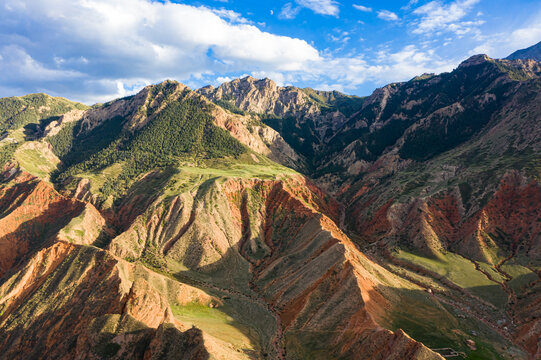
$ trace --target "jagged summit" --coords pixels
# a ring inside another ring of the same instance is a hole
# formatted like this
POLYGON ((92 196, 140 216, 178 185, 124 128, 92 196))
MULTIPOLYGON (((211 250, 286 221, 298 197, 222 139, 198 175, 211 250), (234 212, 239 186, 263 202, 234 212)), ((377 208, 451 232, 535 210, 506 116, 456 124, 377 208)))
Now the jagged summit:
POLYGON ((462 67, 466 67, 478 65, 491 60, 491 59, 488 55, 484 54, 477 54, 479 55, 474 55, 462 62, 459 66, 459 68, 462 67))

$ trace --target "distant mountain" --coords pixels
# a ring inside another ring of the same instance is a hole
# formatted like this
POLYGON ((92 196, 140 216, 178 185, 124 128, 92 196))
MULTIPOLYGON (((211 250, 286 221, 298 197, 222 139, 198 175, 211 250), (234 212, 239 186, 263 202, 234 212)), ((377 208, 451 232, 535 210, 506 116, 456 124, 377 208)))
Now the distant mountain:
POLYGON ((308 88, 301 89, 293 86, 283 87, 279 86, 273 81, 269 79, 258 80, 249 76, 224 83, 217 88, 209 86, 200 89, 197 91, 217 104, 234 112, 240 111, 259 115, 262 122, 280 132, 284 138, 300 155, 304 156, 309 165, 313 165, 313 161, 328 141, 351 115, 360 109, 364 98, 342 94, 337 91, 321 91, 308 88))
POLYGON ((384 359, 442 360, 444 356, 471 359, 535 359, 541 357, 541 137, 541 63, 529 60, 498 60, 476 54, 449 73, 420 75, 407 82, 389 84, 362 98, 341 93, 279 86, 269 79, 246 78, 193 90, 173 80, 146 87, 135 95, 90 107, 41 94, 0 99, 0 358, 91 359, 384 359))
POLYGON ((532 59, 537 61, 541 61, 541 42, 538 43, 525 49, 518 50, 513 53, 506 58, 507 60, 526 59, 532 59))

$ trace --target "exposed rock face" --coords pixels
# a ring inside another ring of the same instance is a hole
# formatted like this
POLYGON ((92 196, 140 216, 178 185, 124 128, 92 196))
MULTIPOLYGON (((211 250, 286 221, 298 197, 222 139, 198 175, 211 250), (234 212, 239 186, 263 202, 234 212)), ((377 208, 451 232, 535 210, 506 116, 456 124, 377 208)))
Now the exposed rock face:
MULTIPOLYGON (((27 174, 11 175, 12 186, 0 188, 0 211, 2 215, 0 222, 0 245, 2 249, 0 257, 0 277, 4 274, 30 250, 35 247, 37 242, 49 240, 55 236, 57 232, 67 225, 71 218, 79 216, 85 209, 85 204, 72 199, 68 199, 55 192, 51 186, 27 174)), ((2 175, 9 175, 9 170, 2 175)), ((99 224, 91 224, 92 227, 100 225, 99 224)))
POLYGON ((199 89, 198 92, 215 102, 221 100, 232 100, 235 106, 245 111, 264 114, 271 113, 279 117, 285 117, 289 115, 295 115, 298 113, 315 113, 319 111, 318 107, 303 93, 301 89, 291 87, 287 88, 277 86, 275 82, 267 78, 259 80, 249 76, 244 78, 225 83, 216 88, 210 86, 199 89))
POLYGON ((483 141, 478 141, 476 146, 504 153, 508 144, 520 151, 529 146, 539 149, 539 144, 533 134, 539 135, 539 127, 533 124, 539 111, 539 92, 534 90, 541 73, 541 64, 532 60, 522 61, 493 60, 484 55, 477 55, 462 63, 455 71, 387 86, 377 90, 365 100, 360 111, 351 117, 328 143, 326 155, 321 156, 320 171, 316 171, 316 176, 322 173, 320 184, 334 191, 344 184, 343 179, 337 179, 336 183, 332 180, 333 175, 347 172, 352 177, 365 173, 370 177, 379 176, 402 170, 414 161, 424 162, 471 141, 478 140, 476 136, 484 136, 483 141), (521 141, 509 144, 515 133, 520 136, 521 141), (330 167, 344 169, 334 173, 323 170, 330 167), (525 107, 529 109, 528 116, 517 115, 525 107))
POLYGON ((214 111, 214 124, 228 131, 231 135, 254 151, 265 155, 281 164, 297 169, 305 169, 305 159, 298 155, 282 137, 278 132, 260 122, 257 122, 249 116, 236 115, 228 112, 220 107, 216 107, 214 111))
POLYGON ((417 248, 430 252, 453 251, 475 260, 493 264, 498 264, 487 251, 496 249, 504 253, 515 253, 519 250, 529 257, 535 258, 539 256, 539 245, 538 241, 541 231, 539 224, 541 217, 537 204, 541 199, 541 186, 536 182, 523 177, 515 172, 505 175, 494 194, 483 207, 472 214, 465 213, 464 203, 469 199, 464 199, 458 189, 453 189, 448 193, 440 193, 433 196, 412 200, 407 203, 399 203, 393 204, 392 200, 381 206, 369 222, 361 215, 356 226, 366 236, 376 241, 387 236, 397 236, 413 242, 417 248))
MULTIPOLYGON (((27 174, 19 173, 10 177, 13 186, 2 186, 0 194, 2 209, 2 228, 7 235, 2 235, 2 281, 0 287, 0 348, 5 359, 36 358, 55 358, 72 359, 76 358, 99 359, 105 358, 122 359, 159 359, 170 358, 207 359, 209 355, 200 329, 190 328, 175 320, 169 304, 187 304, 193 302, 207 304, 218 301, 198 289, 163 277, 139 265, 135 265, 114 257, 110 253, 88 245, 95 241, 92 228, 105 223, 92 205, 77 200, 64 198, 47 184, 27 174), (24 226, 12 229, 11 222, 22 222, 24 226)), ((215 346, 213 351, 224 352, 215 346)))
POLYGON ((125 359, 162 358, 163 350, 159 347, 173 340, 180 355, 187 359, 202 359, 209 358, 197 329, 188 330, 176 325, 167 301, 160 293, 141 278, 135 278, 135 266, 116 259, 103 250, 58 242, 43 249, 27 259, 23 266, 4 282, 0 290, 0 301, 2 308, 0 345, 5 359, 14 359, 39 357, 71 359, 78 358, 99 359, 106 358, 125 359))
MULTIPOLYGON (((343 166, 344 171, 335 173, 341 179, 336 182, 328 172, 317 181, 333 189, 346 205, 346 220, 350 228, 367 244, 395 264, 426 276, 421 282, 427 286, 434 279, 446 288, 465 293, 474 300, 466 286, 448 282, 432 268, 399 259, 390 249, 405 249, 435 260, 448 259, 447 253, 458 254, 474 264, 482 276, 499 285, 508 323, 515 326, 498 325, 495 316, 490 321, 492 325, 518 339, 533 357, 540 350, 536 342, 540 335, 537 321, 522 311, 523 307, 529 308, 538 301, 538 291, 534 290, 539 278, 537 261, 541 239, 539 226, 541 222, 538 174, 534 169, 540 150, 538 118, 541 114, 538 91, 540 64, 532 60, 520 61, 492 60, 483 54, 463 62, 455 72, 390 85, 376 92, 364 102, 361 112, 340 130, 343 138, 357 134, 355 139, 329 162, 336 166, 343 166), (521 266, 525 272, 512 274, 506 270, 521 266), (529 279, 524 286, 513 286, 523 277, 529 279), (462 85, 451 92, 447 90, 454 81, 462 85), (343 182, 344 175, 355 180, 343 182), (522 306, 517 308, 517 297, 522 306)), ((491 318, 490 312, 480 311, 481 298, 468 306, 479 311, 486 320, 491 318)))
POLYGON ((43 136, 47 137, 48 136, 53 136, 57 134, 61 129, 63 124, 64 124, 81 120, 85 113, 85 110, 75 109, 62 115, 58 120, 54 120, 48 124, 45 128, 43 132, 43 136))
POLYGON ((376 301, 383 300, 391 290, 376 290, 384 284, 401 281, 364 257, 334 223, 339 217, 339 206, 313 185, 298 177, 276 181, 250 181, 229 180, 222 184, 215 182, 207 192, 195 195, 185 194, 172 200, 165 207, 159 202, 151 206, 148 212, 137 219, 129 230, 112 241, 108 248, 114 253, 125 258, 141 258, 152 252, 166 261, 182 262, 188 268, 211 274, 227 274, 219 285, 240 289, 248 287, 265 303, 281 329, 273 337, 275 356, 280 356, 283 350, 289 359, 324 351, 329 356, 373 356, 377 358, 400 358, 406 354, 411 358, 440 358, 436 354, 399 332, 395 334, 379 327, 373 317, 385 310, 376 301), (243 277, 240 273, 249 269, 251 273, 249 283, 238 282, 243 277), (298 344, 319 343, 315 349, 307 349, 298 344), (335 350, 329 350, 330 344, 339 345, 335 350), (285 345, 284 351, 279 344, 285 345))
POLYGON ((225 83, 216 88, 209 86, 196 90, 201 94, 217 104, 231 106, 246 112, 259 115, 266 123, 279 132, 298 153, 307 157, 308 163, 313 163, 314 151, 320 150, 354 112, 360 109, 363 100, 357 97, 349 96, 336 92, 328 92, 309 89, 301 89, 294 87, 281 87, 269 79, 258 80, 249 76, 244 78, 225 83))
MULTIPOLYGON (((234 278, 227 287, 237 291, 261 306, 277 321, 277 329, 267 349, 275 356, 293 358, 312 351, 325 351, 334 356, 351 356, 362 353, 383 359, 406 357, 422 359, 441 358, 400 331, 395 334, 378 326, 371 313, 381 305, 364 303, 384 296, 375 289, 381 284, 380 275, 396 282, 401 281, 364 257, 334 223, 339 217, 339 205, 301 176, 276 181, 230 180, 212 187, 194 198, 187 194, 174 200, 166 207, 159 200, 134 221, 134 225, 110 244, 110 252, 132 260, 154 251, 160 256, 177 261, 204 273, 227 270, 234 278), (298 341, 324 341, 314 350, 298 346, 298 341), (239 282, 249 268, 252 275, 248 283, 239 282), (321 335, 311 339, 302 334, 309 329, 321 335), (210 201, 218 204, 218 212, 206 210, 210 201), (236 256, 242 262, 232 269, 230 260, 236 256), (293 255, 302 249, 304 256, 292 262, 293 255), (145 236, 137 230, 140 226, 150 229, 145 236), (329 350, 330 344, 341 344, 337 349, 329 350), (306 316, 315 311, 320 314, 315 318, 306 316)), ((194 302, 220 302, 200 291, 115 257, 109 252, 89 246, 91 232, 84 225, 104 224, 98 213, 90 204, 64 198, 48 185, 24 173, 11 176, 12 185, 2 187, 1 202, 13 204, 2 212, 11 214, 1 219, 7 224, 19 214, 26 213, 33 229, 48 228, 46 236, 30 234, 24 238, 21 228, 10 232, 10 243, 17 253, 3 252, 3 279, 0 287, 1 327, 0 346, 6 358, 32 357, 46 353, 49 358, 89 358, 156 359, 171 358, 206 359, 210 353, 223 354, 225 350, 217 343, 208 343, 200 329, 186 327, 173 316, 170 305, 194 302), (66 231, 78 216, 81 231, 66 231), (63 227, 58 223, 57 205, 62 203, 63 227), (28 243, 26 238, 39 238, 42 242, 28 243), (78 239, 69 238, 69 234, 82 234, 78 239), (71 243, 57 239, 68 237, 71 243), (57 219, 51 228, 51 218, 57 219)))

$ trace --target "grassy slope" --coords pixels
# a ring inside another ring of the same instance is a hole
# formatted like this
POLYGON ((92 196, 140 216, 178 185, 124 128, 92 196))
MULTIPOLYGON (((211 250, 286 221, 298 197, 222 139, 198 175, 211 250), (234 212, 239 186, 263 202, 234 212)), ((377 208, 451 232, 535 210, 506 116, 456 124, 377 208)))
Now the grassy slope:
POLYGON ((172 310, 175 317, 185 325, 189 327, 193 325, 215 338, 229 344, 235 349, 247 351, 255 351, 260 352, 256 342, 257 338, 249 339, 250 329, 234 320, 227 312, 227 307, 213 308, 197 303, 190 303, 185 305, 173 305, 172 310))
MULTIPOLYGON (((7 132, 8 136, 0 141, 0 168, 15 155, 18 147, 23 143, 36 131, 38 127, 43 126, 67 112, 76 109, 83 110, 88 108, 87 106, 79 103, 72 102, 63 98, 55 98, 45 94, 32 94, 21 97, 0 98, 0 134, 7 132)), ((39 149, 26 149, 15 158, 25 164, 24 168, 36 176, 45 177, 55 164, 51 164, 43 155, 39 149)))
POLYGON ((451 253, 443 254, 440 259, 433 259, 401 250, 397 252, 396 257, 421 266, 442 276, 459 286, 488 301, 499 307, 504 307, 506 304, 507 295, 498 284, 490 280, 480 272, 476 270, 474 264, 469 260, 457 254, 451 253))
POLYGON ((132 132, 124 128, 125 120, 118 117, 106 121, 90 131, 79 135, 78 125, 71 128, 67 127, 49 140, 56 155, 60 157, 64 165, 53 179, 58 183, 62 183, 71 177, 92 174, 99 174, 105 169, 114 169, 114 176, 106 178, 99 192, 103 202, 111 196, 116 199, 126 193, 135 179, 154 169, 168 169, 170 173, 183 161, 192 163, 210 159, 230 157, 235 158, 249 150, 224 130, 214 125, 208 104, 191 95, 187 90, 178 100, 164 100, 166 105, 160 112, 154 115, 150 123, 138 131, 132 132))

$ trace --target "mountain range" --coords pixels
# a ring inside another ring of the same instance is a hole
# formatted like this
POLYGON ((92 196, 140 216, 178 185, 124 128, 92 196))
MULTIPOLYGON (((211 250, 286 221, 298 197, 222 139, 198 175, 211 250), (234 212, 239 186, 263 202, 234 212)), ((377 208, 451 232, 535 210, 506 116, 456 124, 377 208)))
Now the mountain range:
POLYGON ((541 359, 541 65, 538 44, 501 60, 476 54, 448 73, 420 75, 406 82, 388 84, 366 97, 275 84, 272 80, 248 77, 194 90, 173 80, 146 87, 135 95, 91 106, 40 93, 0 100, 0 359, 377 359, 541 359))

